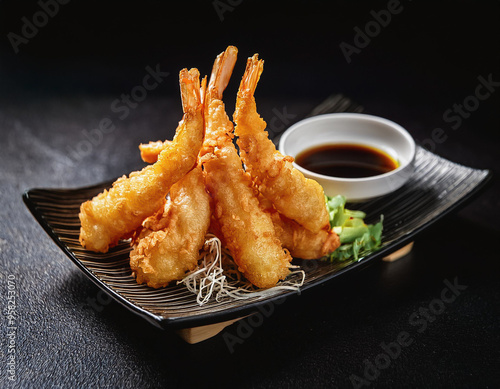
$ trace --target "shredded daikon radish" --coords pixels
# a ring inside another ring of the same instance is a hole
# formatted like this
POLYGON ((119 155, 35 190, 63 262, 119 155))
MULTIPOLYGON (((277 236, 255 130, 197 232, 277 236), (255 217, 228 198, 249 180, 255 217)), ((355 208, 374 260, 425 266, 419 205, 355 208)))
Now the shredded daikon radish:
POLYGON ((238 299, 261 298, 276 295, 276 292, 282 290, 290 290, 300 292, 300 288, 303 284, 305 279, 305 272, 297 266, 290 266, 295 269, 290 273, 286 280, 278 282, 278 285, 269 289, 257 289, 248 281, 244 279, 231 257, 229 252, 223 248, 220 240, 214 234, 207 234, 204 248, 200 255, 200 261, 198 269, 192 271, 185 276, 178 284, 183 284, 192 292, 197 295, 197 303, 201 306, 207 303, 213 298, 217 301, 221 301, 226 298, 238 300, 238 299))

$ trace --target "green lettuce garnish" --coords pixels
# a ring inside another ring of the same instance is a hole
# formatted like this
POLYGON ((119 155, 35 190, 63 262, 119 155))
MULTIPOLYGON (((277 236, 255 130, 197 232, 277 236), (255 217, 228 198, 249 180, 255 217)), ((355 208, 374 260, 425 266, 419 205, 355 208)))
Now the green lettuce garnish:
POLYGON ((366 214, 360 211, 345 209, 346 200, 344 196, 339 195, 332 197, 326 196, 326 203, 330 218, 330 227, 339 235, 341 246, 325 258, 332 262, 358 261, 363 257, 379 248, 381 244, 381 239, 383 228, 383 216, 382 214, 379 223, 367 225, 364 221, 366 214))

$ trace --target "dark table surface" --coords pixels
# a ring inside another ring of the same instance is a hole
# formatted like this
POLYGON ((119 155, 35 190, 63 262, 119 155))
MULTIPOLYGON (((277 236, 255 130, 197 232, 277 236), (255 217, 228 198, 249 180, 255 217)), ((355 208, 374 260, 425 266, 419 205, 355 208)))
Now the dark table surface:
POLYGON ((213 2, 167 5, 157 1, 103 6, 100 2, 72 2, 51 7, 52 16, 44 18, 37 3, 0 2, 0 86, 0 273, 2 317, 0 387, 11 387, 211 387, 498 387, 500 382, 499 193, 498 175, 499 161, 499 2, 448 2, 423 4, 409 1, 362 4, 309 2, 276 4, 222 0, 213 2), (240 60, 224 98, 231 113, 245 58, 258 51, 267 63, 256 94, 260 113, 267 120, 284 111, 283 128, 302 117, 330 93, 343 93, 362 104, 367 112, 399 122, 421 143, 443 157, 468 166, 493 170, 493 181, 470 203, 417 236, 412 254, 394 263, 379 262, 359 272, 348 274, 286 301, 260 322, 233 325, 214 338, 191 346, 172 332, 159 330, 108 298, 71 263, 36 222, 22 202, 22 193, 32 187, 67 188, 95 184, 143 167, 136 145, 151 140, 170 139, 181 113, 176 74, 183 67, 196 67, 207 74, 215 55, 231 43, 240 48, 240 60), (111 104, 142 82, 149 66, 170 74, 121 120, 111 104), (89 149, 81 146, 104 117, 113 117, 116 129, 96 140, 89 149), (38 17, 36 33, 23 25, 38 17), (355 37, 368 28, 372 36, 365 39, 355 37), (455 299, 445 294, 454 283, 455 299), (8 312, 14 302, 16 317, 9 317, 8 312), (490 80, 489 87, 479 87, 482 79, 490 80), (7 365, 13 354, 16 365, 7 365))

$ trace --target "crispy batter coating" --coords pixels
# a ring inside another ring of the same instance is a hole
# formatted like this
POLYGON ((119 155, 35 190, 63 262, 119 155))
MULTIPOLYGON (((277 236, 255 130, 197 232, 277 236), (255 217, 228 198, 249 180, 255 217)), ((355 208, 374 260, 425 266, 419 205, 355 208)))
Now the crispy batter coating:
POLYGON ((200 250, 203 246, 210 221, 211 212, 210 198, 206 191, 201 166, 197 166, 182 179, 171 187, 170 194, 170 200, 161 211, 145 220, 138 239, 134 243, 134 248, 130 254, 130 266, 136 277, 138 283, 147 283, 149 287, 157 288, 167 286, 171 281, 182 279, 187 271, 193 270, 197 266, 200 250))
MULTIPOLYGON (((280 241, 276 236, 270 216, 261 209, 250 177, 243 169, 241 160, 232 141, 233 126, 225 112, 224 104, 220 100, 223 88, 218 90, 210 89, 213 85, 217 86, 217 80, 213 80, 214 75, 220 74, 216 67, 220 66, 225 70, 227 65, 224 57, 214 64, 214 70, 207 94, 205 113, 206 136, 202 150, 200 154, 205 172, 205 179, 207 188, 214 201, 214 217, 226 243, 240 271, 256 286, 262 288, 268 288, 274 286, 280 279, 284 279, 289 273, 288 265, 292 258, 288 252, 282 248, 280 241)), ((227 75, 227 71, 220 72, 227 75)))
POLYGON ((319 184, 306 178, 292 166, 293 159, 279 153, 265 131, 266 124, 257 112, 254 93, 264 65, 256 55, 248 60, 246 70, 240 85, 234 117, 236 130, 226 114, 222 96, 231 76, 236 59, 237 49, 230 45, 215 61, 208 87, 205 78, 200 83, 199 72, 195 69, 180 71, 180 81, 184 115, 177 129, 173 141, 159 141, 139 145, 142 159, 152 165, 117 180, 109 191, 105 191, 81 205, 80 218, 81 223, 80 242, 87 249, 104 253, 122 238, 133 237, 133 249, 130 254, 130 266, 138 283, 147 283, 150 287, 159 288, 184 277, 187 272, 196 268, 207 231, 213 231, 228 248, 239 269, 250 282, 260 288, 272 287, 288 276, 292 256, 305 259, 319 258, 335 250, 340 244, 338 236, 330 229, 323 191, 319 184), (238 137, 239 155, 233 142, 234 131, 238 137))
POLYGON ((259 194, 259 201, 263 209, 270 214, 277 235, 283 246, 289 250, 290 254, 294 257, 304 259, 317 259, 329 254, 338 248, 340 244, 340 240, 337 234, 332 230, 321 229, 318 233, 314 233, 292 220, 281 214, 275 209, 270 201, 259 194))
POLYGON ((340 240, 338 235, 332 230, 321 230, 317 233, 313 233, 294 221, 277 212, 271 214, 277 235, 284 247, 288 249, 293 257, 305 259, 318 259, 331 253, 337 249, 340 245, 340 240))
POLYGON ((288 265, 292 257, 284 251, 276 235, 270 216, 262 211, 255 194, 250 177, 243 170, 240 159, 233 144, 229 141, 226 146, 219 145, 217 150, 204 159, 204 168, 206 172, 206 185, 214 201, 214 216, 218 221, 222 235, 240 271, 255 285, 262 288, 273 287, 280 279, 284 279, 289 274, 288 265))
POLYGON ((329 230, 329 220, 325 202, 323 189, 316 181, 305 178, 303 174, 292 166, 293 158, 284 156, 277 150, 265 131, 266 123, 257 112, 254 92, 263 69, 263 60, 258 60, 257 54, 248 59, 246 70, 241 82, 238 94, 234 119, 236 124, 235 133, 238 137, 237 143, 240 149, 240 154, 247 170, 255 181, 261 193, 271 201, 279 212, 315 233, 323 229, 329 230))
POLYGON ((180 73, 180 81, 184 115, 176 131, 176 135, 170 145, 162 150, 158 157, 158 161, 138 172, 131 173, 129 177, 123 177, 117 180, 109 191, 106 190, 89 201, 82 204, 79 217, 81 222, 80 243, 87 249, 98 252, 106 252, 110 246, 117 244, 118 240, 126 236, 139 227, 144 219, 152 214, 162 206, 171 186, 182 178, 196 164, 197 156, 203 141, 204 131, 203 108, 200 97, 199 73, 196 68, 189 71, 183 69, 180 73))

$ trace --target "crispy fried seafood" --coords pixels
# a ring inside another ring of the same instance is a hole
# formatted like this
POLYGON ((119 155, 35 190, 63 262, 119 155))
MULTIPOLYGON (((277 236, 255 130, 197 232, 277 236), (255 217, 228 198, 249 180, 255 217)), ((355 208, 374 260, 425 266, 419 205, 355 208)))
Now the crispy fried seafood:
POLYGON ((283 249, 281 243, 277 237, 270 216, 261 209, 249 176, 243 169, 241 160, 232 141, 233 125, 226 114, 223 102, 221 101, 222 91, 219 87, 219 78, 229 74, 235 52, 227 51, 214 63, 214 70, 207 95, 205 118, 206 129, 205 140, 201 153, 201 157, 206 174, 206 186, 214 201, 214 216, 217 221, 224 239, 240 271, 255 285, 262 288, 274 286, 280 279, 284 279, 289 273, 289 263, 292 259, 289 253, 283 249))
POLYGON ((182 178, 196 163, 198 153, 202 144, 204 134, 203 113, 200 95, 199 73, 197 69, 192 69, 188 72, 185 68, 180 73, 180 83, 184 115, 176 131, 176 135, 171 143, 161 151, 155 164, 146 167, 139 172, 134 172, 117 180, 109 191, 105 191, 92 199, 82 204, 79 217, 81 222, 80 243, 87 249, 99 252, 105 252, 120 239, 125 237, 139 227, 144 219, 151 215, 161 207, 171 186, 182 178))
POLYGON ((283 246, 287 248, 292 256, 303 259, 315 259, 323 257, 336 250, 340 245, 340 241, 339 237, 334 231, 322 229, 317 233, 312 232, 296 222, 279 213, 268 199, 260 195, 259 199, 261 206, 271 217, 275 230, 276 234, 283 246))
POLYGON ((187 271, 193 270, 197 266, 200 250, 204 244, 206 235, 210 222, 210 199, 206 191, 201 167, 196 167, 178 182, 171 187, 170 194, 170 200, 157 214, 146 219, 130 254, 130 266, 136 277, 138 283, 146 283, 151 287, 157 288, 165 286, 171 281, 182 279, 187 271))
POLYGON ((255 181, 261 193, 271 201, 280 213, 300 224, 314 233, 329 229, 329 219, 325 204, 325 199, 322 187, 315 181, 304 177, 302 173, 292 166, 293 159, 282 155, 275 147, 265 130, 266 124, 257 112, 254 92, 263 69, 263 60, 258 60, 257 54, 247 60, 247 66, 239 88, 234 119, 236 125, 235 133, 239 138, 237 142, 240 149, 241 157, 247 170, 255 181))
POLYGON ((172 281, 185 279, 186 273, 197 268, 208 230, 215 234, 227 247, 240 271, 252 284, 260 288, 271 288, 290 274, 292 255, 304 259, 313 259, 327 255, 339 246, 339 238, 330 228, 323 191, 319 184, 306 178, 292 166, 290 157, 285 157, 277 151, 265 131, 266 124, 257 113, 254 92, 262 70, 263 62, 255 55, 249 59, 239 90, 234 118, 236 129, 226 114, 222 96, 231 76, 236 60, 237 49, 231 45, 215 59, 208 87, 205 78, 200 82, 198 70, 180 71, 180 81, 184 115, 178 127, 173 141, 158 141, 140 145, 141 158, 152 165, 117 180, 111 189, 82 204, 80 215, 81 225, 80 242, 87 249, 104 253, 120 239, 132 237, 132 250, 130 254, 130 266, 137 281, 155 288, 164 287, 172 281), (236 132, 241 158, 232 141, 236 132))

